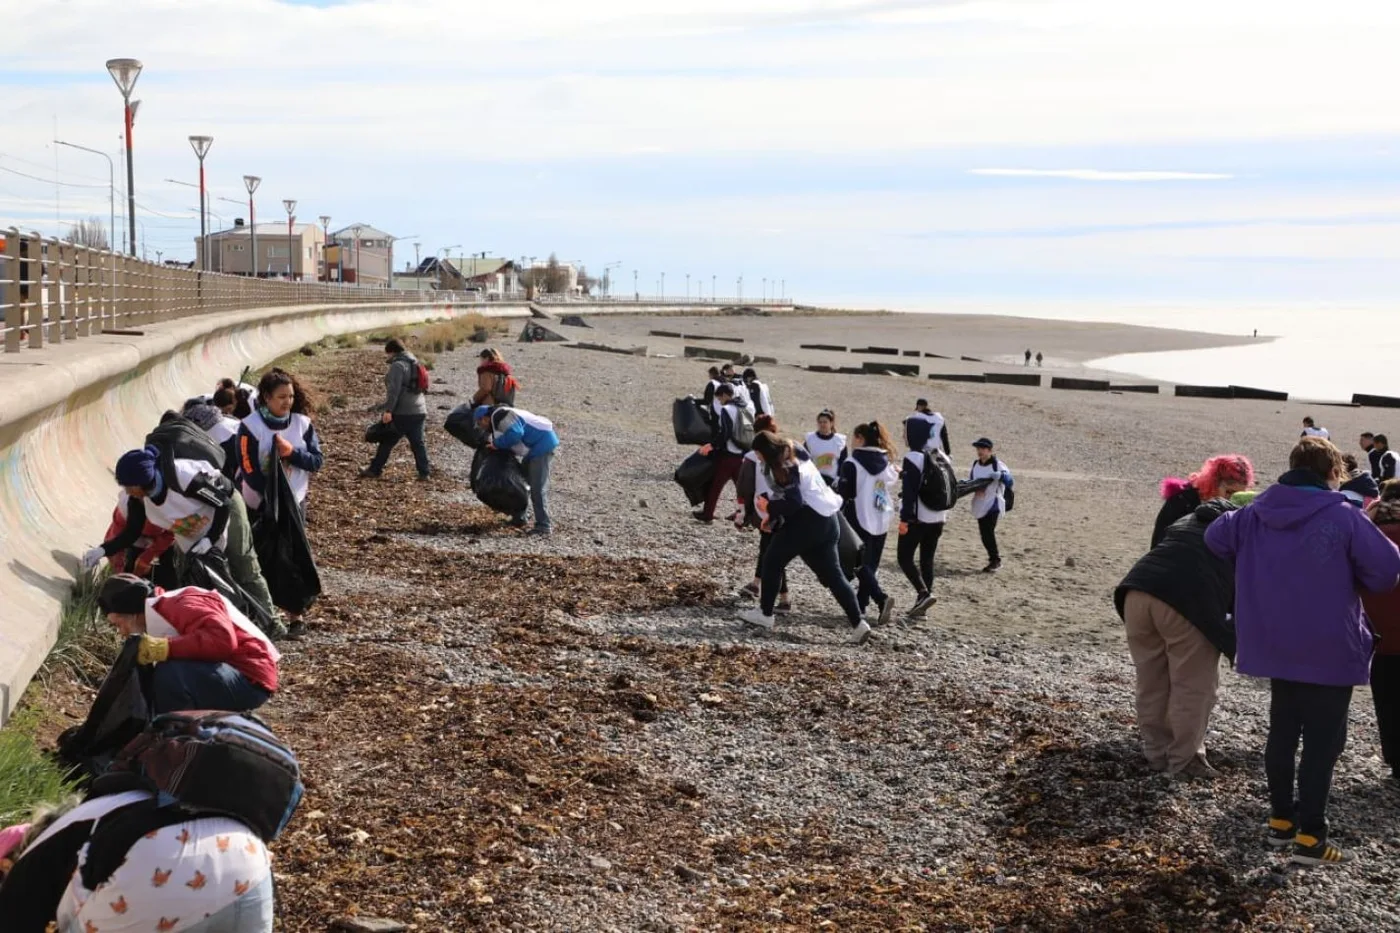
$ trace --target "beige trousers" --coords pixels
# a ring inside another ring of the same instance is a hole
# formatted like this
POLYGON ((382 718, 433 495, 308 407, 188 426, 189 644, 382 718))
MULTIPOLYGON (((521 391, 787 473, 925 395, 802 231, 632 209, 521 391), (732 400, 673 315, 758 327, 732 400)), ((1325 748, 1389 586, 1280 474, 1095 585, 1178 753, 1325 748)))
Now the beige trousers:
POLYGON ((1137 674, 1137 715, 1145 757, 1152 768, 1173 773, 1183 770, 1195 757, 1205 761, 1204 737, 1218 691, 1220 651, 1188 620, 1159 598, 1134 590, 1125 597, 1124 616, 1128 646, 1137 674))

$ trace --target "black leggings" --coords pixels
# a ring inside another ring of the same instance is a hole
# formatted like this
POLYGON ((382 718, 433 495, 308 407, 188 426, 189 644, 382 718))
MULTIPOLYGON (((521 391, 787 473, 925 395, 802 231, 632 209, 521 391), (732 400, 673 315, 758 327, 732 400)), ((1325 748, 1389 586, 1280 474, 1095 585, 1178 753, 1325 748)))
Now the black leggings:
POLYGON ((1353 689, 1349 686, 1317 685, 1274 679, 1271 683, 1270 723, 1265 753, 1265 767, 1271 799, 1272 817, 1297 821, 1300 831, 1325 840, 1328 829, 1326 810, 1335 765, 1345 747, 1348 711, 1353 689), (1301 759, 1296 766, 1296 799, 1295 794, 1295 763, 1301 739, 1301 759))
POLYGON ((871 535, 864 530, 854 516, 848 511, 847 518, 852 528, 863 543, 863 563, 858 572, 857 600, 863 613, 872 601, 882 609, 888 597, 878 581, 879 567, 887 540, 887 534, 871 535))
POLYGON ((944 527, 943 523, 910 522, 906 533, 900 536, 897 547, 898 563, 920 598, 931 593, 934 581, 934 558, 944 527), (918 566, 914 565, 916 551, 918 555, 918 566))
POLYGON ((982 542, 987 552, 989 561, 997 564, 1000 560, 999 548, 996 536, 996 529, 1000 515, 1000 511, 994 511, 978 520, 979 529, 982 542))
MULTIPOLYGON (((755 571, 755 577, 762 580, 763 560, 771 545, 774 533, 760 531, 758 558, 755 571)), ((789 592, 786 572, 784 571, 781 580, 779 590, 780 595, 785 595, 789 592)))
POLYGON ((782 577, 788 564, 800 557, 815 574, 820 582, 830 590, 840 604, 853 627, 863 620, 856 595, 841 568, 838 551, 840 528, 837 515, 823 516, 804 506, 797 514, 785 519, 781 527, 774 533, 763 563, 760 609, 766 615, 771 615, 774 610, 782 577))

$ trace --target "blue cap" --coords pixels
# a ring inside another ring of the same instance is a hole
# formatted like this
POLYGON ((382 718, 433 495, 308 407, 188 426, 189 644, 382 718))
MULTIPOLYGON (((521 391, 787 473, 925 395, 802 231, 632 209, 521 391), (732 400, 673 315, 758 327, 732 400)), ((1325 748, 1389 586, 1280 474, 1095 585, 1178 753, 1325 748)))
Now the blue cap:
POLYGON ((481 405, 473 410, 473 419, 478 421, 489 416, 491 410, 491 406, 481 405))

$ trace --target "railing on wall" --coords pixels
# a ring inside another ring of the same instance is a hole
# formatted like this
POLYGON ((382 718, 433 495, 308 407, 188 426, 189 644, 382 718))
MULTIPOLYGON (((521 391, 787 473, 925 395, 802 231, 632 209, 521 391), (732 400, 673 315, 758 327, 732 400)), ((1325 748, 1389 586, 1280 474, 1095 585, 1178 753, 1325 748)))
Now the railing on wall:
POLYGON ((7 354, 92 335, 136 329, 146 325, 199 314, 284 306, 365 302, 447 302, 464 300, 453 293, 362 288, 332 283, 274 280, 206 272, 149 263, 127 255, 12 230, 0 232, 0 343, 7 354))

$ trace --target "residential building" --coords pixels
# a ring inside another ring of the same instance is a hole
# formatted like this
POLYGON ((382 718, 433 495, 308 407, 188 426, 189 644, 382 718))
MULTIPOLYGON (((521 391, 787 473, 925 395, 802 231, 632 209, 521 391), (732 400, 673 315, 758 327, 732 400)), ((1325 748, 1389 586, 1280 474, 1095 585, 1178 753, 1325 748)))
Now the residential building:
POLYGON ((340 247, 333 264, 328 254, 327 263, 331 280, 369 287, 387 288, 391 285, 394 237, 366 223, 355 223, 331 233, 331 240, 340 247))
MULTIPOLYGON (((249 276, 255 269, 259 277, 291 277, 295 279, 315 279, 324 243, 324 232, 314 224, 292 224, 290 237, 287 224, 275 222, 257 225, 256 243, 258 256, 253 258, 251 229, 239 219, 232 228, 209 234, 210 271, 249 276)), ((202 266, 203 242, 196 236, 196 269, 202 266)))
POLYGON ((453 290, 478 290, 487 298, 499 299, 517 296, 521 291, 519 271, 515 262, 501 258, 473 257, 444 258, 439 267, 436 259, 426 260, 421 268, 428 267, 439 272, 443 288, 453 290))

